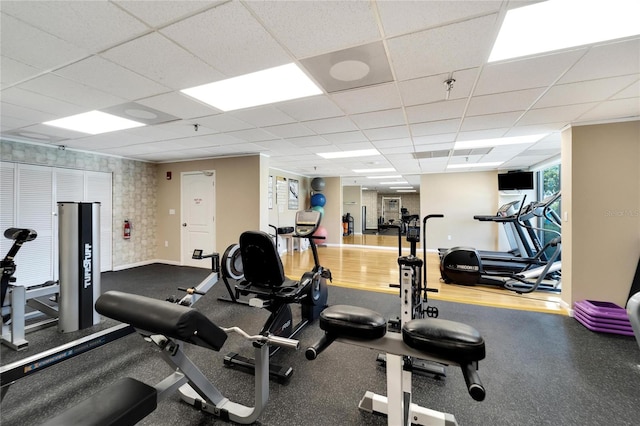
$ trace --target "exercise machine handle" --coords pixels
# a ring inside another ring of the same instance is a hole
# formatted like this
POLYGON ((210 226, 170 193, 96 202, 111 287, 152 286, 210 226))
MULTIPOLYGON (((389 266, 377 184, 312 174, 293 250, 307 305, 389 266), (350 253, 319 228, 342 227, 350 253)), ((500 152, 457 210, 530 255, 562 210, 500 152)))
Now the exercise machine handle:
POLYGON ((300 346, 300 342, 297 340, 274 335, 266 336, 266 344, 273 346, 277 346, 291 349, 298 350, 300 346))
POLYGON ((476 363, 472 363, 461 365, 462 372, 464 377, 467 388, 470 395, 474 400, 478 401, 482 401, 485 399, 486 393, 485 389, 480 380, 477 370, 476 363))
POLYGON ((291 339, 273 335, 250 335, 240 328, 238 327, 230 327, 228 328, 221 328, 225 333, 229 334, 233 332, 252 342, 263 343, 265 344, 293 349, 299 349, 299 340, 291 339))
POLYGON ((319 354, 327 348, 335 339, 335 337, 329 336, 326 332, 318 341, 308 348, 306 349, 305 353, 305 357, 309 360, 315 360, 319 354))

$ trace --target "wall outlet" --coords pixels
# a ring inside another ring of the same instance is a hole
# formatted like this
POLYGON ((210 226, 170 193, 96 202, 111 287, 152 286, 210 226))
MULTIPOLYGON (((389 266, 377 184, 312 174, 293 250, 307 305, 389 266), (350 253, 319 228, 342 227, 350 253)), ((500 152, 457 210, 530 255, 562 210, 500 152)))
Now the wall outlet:
POLYGON ((165 241, 164 243, 166 248, 167 246, 168 248, 168 241, 165 241))

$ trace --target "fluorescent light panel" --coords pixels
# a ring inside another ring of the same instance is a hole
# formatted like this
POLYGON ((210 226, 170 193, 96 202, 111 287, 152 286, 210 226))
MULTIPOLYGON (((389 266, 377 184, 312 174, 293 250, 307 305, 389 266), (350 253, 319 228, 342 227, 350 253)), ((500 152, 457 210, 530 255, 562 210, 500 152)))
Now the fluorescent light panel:
POLYGON ((464 149, 468 149, 509 145, 529 143, 533 143, 538 141, 547 136, 549 134, 537 134, 531 135, 487 139, 478 140, 460 141, 455 142, 454 150, 464 149))
POLYGON ((99 111, 93 111, 75 115, 55 120, 44 122, 43 124, 93 135, 132 128, 144 126, 146 124, 116 116, 99 111))
POLYGON ((393 172, 396 170, 393 168, 374 168, 370 169, 356 169, 352 170, 353 172, 358 173, 380 173, 389 172, 393 172))
POLYGON ((468 163, 456 164, 449 165, 448 164, 447 169, 457 169, 470 168, 497 167, 504 163, 502 162, 487 162, 483 163, 476 163, 466 164, 468 163))
POLYGON ((550 0, 508 10, 489 59, 490 62, 530 55, 632 36, 640 34, 638 22, 640 15, 640 2, 636 0, 617 0, 613 2, 598 0, 550 0))
POLYGON ((418 192, 414 189, 410 190, 398 190, 395 192, 402 193, 411 193, 418 192))
POLYGON ((400 178, 403 176, 401 175, 390 175, 388 176, 367 176, 367 179, 389 179, 400 178))
POLYGON ((316 154, 326 159, 350 158, 355 157, 359 157, 380 155, 379 151, 375 149, 369 149, 365 150, 343 151, 321 153, 316 154))
POLYGON ((385 185, 395 185, 400 184, 400 185, 409 183, 405 181, 395 181, 393 182, 381 182, 378 184, 385 185))
POLYGON ((413 189, 413 187, 411 186, 400 186, 396 187, 391 187, 388 189, 413 189))
POLYGON ((321 89, 294 63, 288 64, 211 83, 187 89, 181 90, 185 94, 223 111, 229 111, 321 94, 321 89))

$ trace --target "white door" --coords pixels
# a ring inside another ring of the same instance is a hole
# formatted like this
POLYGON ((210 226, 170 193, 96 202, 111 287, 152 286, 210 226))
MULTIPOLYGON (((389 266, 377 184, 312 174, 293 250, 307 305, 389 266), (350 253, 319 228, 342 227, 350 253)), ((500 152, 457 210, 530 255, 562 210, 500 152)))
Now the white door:
POLYGON ((216 250, 214 218, 215 206, 215 171, 204 171, 202 172, 185 172, 181 174, 181 264, 187 266, 201 267, 206 268, 210 267, 210 261, 192 259, 193 249, 201 249, 205 255, 216 250))

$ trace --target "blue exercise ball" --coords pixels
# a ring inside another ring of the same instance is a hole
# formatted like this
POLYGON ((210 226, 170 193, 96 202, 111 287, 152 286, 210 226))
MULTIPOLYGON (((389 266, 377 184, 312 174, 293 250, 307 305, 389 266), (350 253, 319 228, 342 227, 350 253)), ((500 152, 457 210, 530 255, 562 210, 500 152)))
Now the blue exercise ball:
POLYGON ((323 207, 324 207, 326 203, 326 199, 324 195, 320 193, 317 193, 311 196, 311 206, 314 207, 318 206, 323 207))
POLYGON ((315 191, 322 192, 325 188, 325 181, 322 177, 317 177, 312 179, 311 184, 311 188, 315 191))

